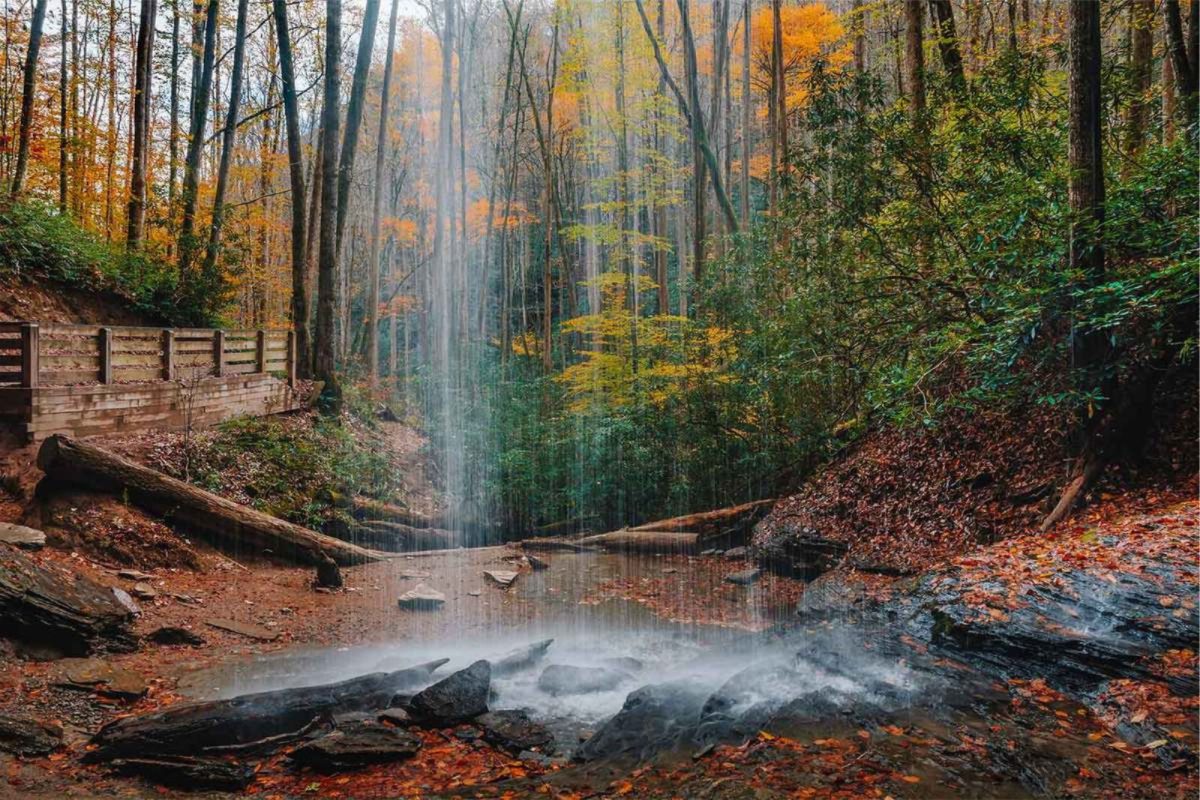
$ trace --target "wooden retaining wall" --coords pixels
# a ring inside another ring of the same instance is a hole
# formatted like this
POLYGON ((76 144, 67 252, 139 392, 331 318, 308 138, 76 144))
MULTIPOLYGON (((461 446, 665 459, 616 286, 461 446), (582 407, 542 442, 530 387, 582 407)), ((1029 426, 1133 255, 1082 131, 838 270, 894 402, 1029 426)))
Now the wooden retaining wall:
POLYGON ((150 429, 209 425, 235 416, 280 413, 298 408, 303 404, 295 389, 295 346, 293 332, 280 330, 172 329, 20 323, 0 323, 0 420, 16 426, 33 442, 55 433, 83 436, 150 429))

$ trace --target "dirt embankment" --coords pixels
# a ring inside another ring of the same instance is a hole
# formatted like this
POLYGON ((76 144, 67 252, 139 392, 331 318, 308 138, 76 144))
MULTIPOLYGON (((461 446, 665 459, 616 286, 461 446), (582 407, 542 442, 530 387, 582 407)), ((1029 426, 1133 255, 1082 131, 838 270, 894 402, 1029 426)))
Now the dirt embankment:
POLYGON ((7 274, 0 278, 0 321, 29 321, 43 323, 128 325, 133 326, 152 326, 160 322, 139 314, 130 308, 127 301, 113 294, 100 291, 84 290, 40 279, 35 281, 23 277, 7 274))

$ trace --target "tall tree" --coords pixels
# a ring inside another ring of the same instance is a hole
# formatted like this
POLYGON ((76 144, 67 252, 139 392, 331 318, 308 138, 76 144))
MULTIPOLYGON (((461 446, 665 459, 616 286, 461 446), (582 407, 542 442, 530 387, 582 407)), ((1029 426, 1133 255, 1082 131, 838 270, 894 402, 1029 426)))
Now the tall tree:
POLYGON ((235 28, 234 58, 230 80, 230 94, 222 136, 221 153, 218 168, 210 230, 206 251, 203 274, 207 276, 215 276, 225 211, 225 198, 228 186, 229 172, 236 141, 236 133, 239 120, 243 68, 245 59, 248 0, 239 0, 235 28))
POLYGON ((374 197, 368 264, 370 273, 366 351, 369 376, 374 383, 378 376, 379 348, 379 320, 380 286, 382 267, 380 260, 380 233, 383 203, 384 183, 383 178, 384 166, 387 154, 389 109, 397 17, 398 0, 392 0, 389 22, 388 37, 380 104, 380 116, 375 158, 374 197))
POLYGON ((291 314, 296 344, 296 356, 298 375, 302 378, 311 377, 312 357, 309 330, 308 285, 307 281, 305 191, 303 151, 290 31, 287 13, 287 0, 272 0, 278 46, 289 165, 289 176, 291 200, 291 283, 292 292, 291 314))
POLYGON ((318 250, 318 283, 317 316, 315 335, 315 378, 326 382, 326 386, 336 397, 337 387, 335 371, 335 291, 337 272, 337 245, 336 226, 338 193, 337 182, 340 118, 341 0, 326 0, 326 25, 324 90, 320 155, 324 178, 321 182, 320 227, 318 250))
POLYGON ((741 167, 741 222, 743 227, 749 228, 751 187, 750 174, 750 164, 752 143, 751 138, 753 109, 751 79, 751 43, 752 0, 744 0, 742 26, 742 44, 743 48, 742 61, 742 118, 741 167))
POLYGON ((931 14, 935 27, 938 49, 943 66, 953 90, 960 93, 966 89, 966 80, 951 0, 929 0, 931 14))
POLYGON ((126 247, 133 252, 140 248, 144 230, 146 195, 146 168, 151 108, 151 87, 153 72, 153 48, 157 11, 157 0, 141 0, 134 69, 134 87, 131 99, 133 110, 132 152, 127 216, 126 247))
POLYGON ((1190 4, 1188 36, 1185 38, 1178 0, 1164 0, 1163 11, 1165 17, 1168 53, 1171 61, 1179 102, 1183 105, 1185 118, 1188 124, 1194 126, 1197 121, 1197 112, 1200 105, 1197 101, 1197 93, 1200 86, 1195 40, 1200 33, 1200 25, 1197 21, 1197 15, 1200 11, 1200 3, 1194 2, 1190 4))
POLYGON ((924 72, 923 10, 921 0, 905 0, 905 72, 910 110, 915 120, 919 125, 926 109, 926 96, 924 72))
POLYGON ((1131 90, 1132 96, 1127 112, 1126 123, 1127 152, 1135 156, 1143 146, 1148 120, 1150 99, 1148 95, 1152 81, 1154 0, 1133 0, 1129 7, 1131 36, 1130 61, 1131 90))
MULTIPOLYGON (((1105 277, 1105 257, 1102 233, 1105 215, 1105 194, 1102 143, 1101 60, 1101 8, 1094 0, 1071 0, 1068 9, 1069 70, 1068 149, 1068 198, 1071 215, 1069 238, 1069 268, 1077 289, 1084 290, 1099 285, 1105 277)), ((1074 478, 1055 508, 1041 525, 1045 531, 1069 512, 1080 492, 1103 468, 1102 442, 1097 441, 1096 414, 1082 415, 1077 429, 1081 455, 1074 478)), ((1102 370, 1107 338, 1102 330, 1073 331, 1071 338, 1071 353, 1079 390, 1089 395, 1099 391, 1104 380, 1102 370)), ((1078 322, 1073 313, 1072 325, 1078 322)))
POLYGON ((60 14, 61 50, 59 81, 59 176, 58 185, 60 215, 66 216, 68 209, 68 164, 70 144, 69 105, 69 87, 68 72, 69 68, 68 47, 68 29, 66 0, 63 0, 60 14))
POLYGON ((193 100, 190 117, 190 128, 182 191, 182 210, 178 249, 180 254, 180 281, 183 288, 188 290, 191 279, 191 263, 195 250, 195 216, 198 190, 200 159, 202 154, 214 68, 217 20, 219 11, 219 0, 209 0, 200 37, 203 43, 198 82, 193 88, 193 100))
POLYGON ((171 61, 169 91, 170 116, 168 146, 169 169, 168 176, 168 218, 171 224, 174 220, 178 170, 178 148, 180 127, 179 122, 180 107, 179 78, 181 12, 180 5, 185 0, 172 0, 172 18, 171 61))
POLYGON ((37 65, 47 4, 47 0, 35 0, 23 72, 21 114, 19 124, 19 140, 16 166, 12 182, 11 192, 14 197, 21 195, 28 163, 31 130, 36 89, 37 65))
POLYGON ((336 181, 338 199, 336 233, 339 252, 342 241, 349 205, 350 186, 353 175, 353 167, 363 112, 366 84, 370 68, 375 34, 377 26, 380 0, 366 0, 363 24, 359 39, 346 116, 344 134, 336 181))

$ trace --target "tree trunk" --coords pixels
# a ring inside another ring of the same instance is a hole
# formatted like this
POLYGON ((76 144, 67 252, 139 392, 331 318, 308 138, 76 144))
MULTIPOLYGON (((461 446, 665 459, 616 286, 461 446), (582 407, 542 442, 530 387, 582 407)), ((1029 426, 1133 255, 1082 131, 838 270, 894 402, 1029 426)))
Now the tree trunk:
POLYGON ((219 0, 208 0, 203 33, 203 51, 199 84, 193 87, 193 104, 191 112, 189 140, 185 166, 182 193, 183 205, 178 247, 180 255, 180 284, 185 290, 192 288, 191 262, 195 249, 195 217, 199 179, 199 166, 204 144, 208 107, 212 88, 219 0))
POLYGON ((172 525, 244 553, 258 553, 269 550, 273 556, 297 563, 316 565, 326 554, 341 566, 376 561, 382 557, 377 553, 262 513, 115 455, 91 444, 56 435, 46 440, 39 450, 37 463, 50 481, 72 484, 128 497, 133 504, 159 515, 172 525))
POLYGON ((318 289, 317 322, 315 334, 315 377, 325 382, 329 390, 336 396, 334 323, 337 268, 337 243, 336 230, 338 189, 337 185, 339 128, 341 36, 341 0, 326 0, 326 27, 324 105, 320 154, 323 178, 321 182, 320 229, 318 251, 318 289))
POLYGON ((156 0, 141 0, 134 69, 134 87, 131 99, 133 118, 131 171, 127 213, 126 248, 132 252, 140 249, 143 236, 147 188, 146 183, 146 167, 149 136, 151 89, 153 70, 153 49, 157 10, 156 0))
POLYGON ((429 682, 429 676, 446 661, 441 660, 390 673, 377 672, 332 684, 275 690, 220 700, 178 704, 163 710, 118 718, 102 727, 91 742, 98 747, 87 756, 92 760, 108 761, 116 758, 218 752, 238 746, 246 746, 299 731, 316 719, 331 719, 334 714, 385 709, 397 692, 414 689, 429 682))
POLYGON ((184 0, 172 0, 172 25, 171 58, 169 93, 170 115, 168 148, 169 152, 168 185, 168 228, 170 233, 174 234, 173 225, 175 217, 175 205, 178 169, 179 116, 180 112, 179 93, 180 28, 181 24, 180 4, 184 0))
POLYGON ((694 553, 699 540, 699 535, 692 532, 673 532, 621 530, 612 532, 587 536, 575 541, 578 545, 618 551, 648 553, 694 553))
POLYGON ((22 191, 28 163, 31 129, 35 96, 38 59, 47 4, 47 0, 36 0, 33 13, 23 72, 21 115, 19 125, 17 161, 11 188, 12 197, 19 197, 22 191))
POLYGON ((1149 92, 1152 81, 1154 0, 1134 0, 1129 8, 1131 36, 1130 69, 1132 98, 1127 112, 1126 149, 1130 156, 1136 156, 1141 150, 1144 143, 1149 111, 1149 92))
POLYGON ((61 54, 59 81, 59 150, 58 205, 60 217, 68 214, 68 155, 70 147, 68 57, 68 18, 65 0, 63 0, 60 14, 61 54))
POLYGON ((1197 66, 1193 55, 1196 47, 1191 48, 1193 53, 1189 53, 1189 45, 1200 27, 1195 21, 1196 13, 1200 8, 1200 4, 1192 2, 1189 18, 1189 36, 1185 39, 1178 0, 1165 0, 1163 8, 1166 24, 1168 55, 1171 60, 1179 102, 1183 105, 1184 117, 1188 125, 1195 125, 1197 118, 1197 95, 1198 83, 1197 66))
POLYGON ((248 0, 239 0, 235 29, 234 58, 230 82, 230 95, 223 135, 211 223, 203 270, 203 274, 215 287, 218 268, 217 262, 225 210, 225 200, 230 166, 236 141, 244 61, 248 5, 248 0))
POLYGON ((751 77, 751 48, 752 0, 744 0, 743 16, 742 103, 741 187, 742 191, 741 204, 742 227, 749 229, 750 221, 750 200, 751 191, 750 164, 752 145, 751 136, 753 112, 751 77))
POLYGON ((373 44, 377 26, 380 0, 366 0, 363 25, 359 40, 346 115, 345 128, 337 175, 337 213, 336 236, 339 255, 349 206, 350 186, 353 175, 353 167, 363 112, 366 82, 370 70, 373 44))
POLYGON ((779 174, 781 182, 786 182, 789 171, 789 158, 786 71, 786 65, 783 58, 781 8, 781 0, 772 0, 772 13, 773 17, 772 36, 773 67, 776 72, 776 84, 775 100, 777 104, 776 117, 778 144, 779 174))
POLYGON ((368 300, 367 341, 366 347, 369 377, 373 383, 377 381, 379 356, 379 315, 381 271, 379 239, 382 213, 383 185, 383 173, 387 150, 389 108, 398 1, 393 0, 389 21, 388 41, 381 94, 379 130, 377 140, 375 167, 375 191, 368 268, 370 272, 370 292, 368 300))
POLYGON ((305 379, 311 377, 312 363, 309 323, 309 307, 306 254, 305 197, 303 152, 290 29, 287 14, 287 0, 272 0, 278 46, 288 153, 291 202, 291 276, 292 292, 291 313, 296 345, 296 365, 298 377, 305 379))
POLYGON ((628 529, 632 531, 693 531, 707 537, 718 534, 732 527, 745 526, 751 524, 771 509, 777 501, 773 499, 766 499, 746 503, 726 508, 691 514, 649 522, 628 529))
POLYGON ((961 53, 958 42, 956 27, 951 0, 928 0, 938 39, 937 44, 943 67, 948 75, 951 87, 957 94, 966 90, 966 81, 961 53))
POLYGON ((906 79, 909 101, 909 107, 915 122, 919 125, 926 109, 926 96, 924 74, 923 31, 923 10, 921 0, 905 0, 906 37, 905 42, 905 63, 906 79))

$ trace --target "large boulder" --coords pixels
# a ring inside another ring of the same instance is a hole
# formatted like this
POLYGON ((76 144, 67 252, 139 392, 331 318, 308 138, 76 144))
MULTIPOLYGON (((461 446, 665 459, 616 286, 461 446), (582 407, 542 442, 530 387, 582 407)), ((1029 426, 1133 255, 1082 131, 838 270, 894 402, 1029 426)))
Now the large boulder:
POLYGON ((302 745, 289 754, 289 758, 296 763, 323 772, 331 772, 402 760, 412 757, 420 750, 422 743, 420 738, 406 730, 370 720, 356 720, 302 745))
POLYGON ((491 668, 493 677, 503 677, 534 667, 544 656, 548 649, 553 643, 554 639, 546 639, 512 651, 503 657, 492 663, 491 668))
POLYGON ((488 661, 480 660, 417 693, 409 703, 409 712, 426 724, 445 726, 468 720, 487 712, 491 678, 491 667, 488 661))
POLYGON ((0 751, 23 756, 44 756, 59 748, 63 741, 63 730, 60 725, 24 716, 0 714, 0 751))
POLYGON ((641 762, 660 752, 683 746, 690 746, 690 738, 707 693, 691 683, 679 682, 641 687, 627 696, 621 710, 609 720, 577 750, 574 757, 580 762, 613 759, 641 762))
POLYGON ((568 665, 550 665, 542 673, 538 681, 538 687, 547 694, 556 695, 564 695, 583 694, 614 690, 633 676, 625 672, 604 667, 583 667, 568 665))

